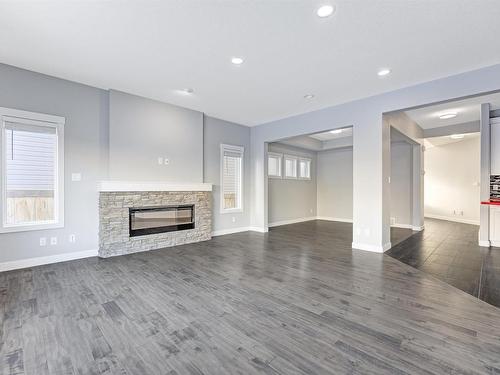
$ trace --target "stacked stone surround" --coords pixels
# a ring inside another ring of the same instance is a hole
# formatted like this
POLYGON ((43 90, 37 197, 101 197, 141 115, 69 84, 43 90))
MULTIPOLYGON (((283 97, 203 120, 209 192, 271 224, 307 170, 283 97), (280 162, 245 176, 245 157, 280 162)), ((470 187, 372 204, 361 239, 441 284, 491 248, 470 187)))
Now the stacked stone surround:
POLYGON ((99 256, 104 258, 184 244, 202 241, 211 239, 212 224, 211 209, 211 192, 204 191, 194 192, 190 191, 182 192, 100 192, 99 207, 100 226, 99 231, 99 256), (164 206, 182 204, 195 204, 195 228, 193 229, 132 237, 129 237, 129 208, 134 208, 164 206))

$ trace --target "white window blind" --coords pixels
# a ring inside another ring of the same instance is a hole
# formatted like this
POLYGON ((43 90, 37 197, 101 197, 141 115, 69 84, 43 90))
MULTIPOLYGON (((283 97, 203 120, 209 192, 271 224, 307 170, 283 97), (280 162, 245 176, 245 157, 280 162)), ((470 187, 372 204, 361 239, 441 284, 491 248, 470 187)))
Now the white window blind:
POLYGON ((293 156, 287 155, 286 154, 284 158, 285 162, 285 178, 289 178, 296 179, 297 177, 297 158, 293 156))
POLYGON ((221 148, 221 170, 221 211, 234 211, 242 209, 242 190, 243 148, 238 146, 222 145, 221 148))
POLYGON ((269 152, 268 155, 268 176, 273 177, 281 177, 282 173, 281 170, 282 154, 275 153, 269 152))
POLYGON ((300 159, 299 160, 299 178, 302 179, 311 179, 311 160, 309 159, 302 158, 300 159))
POLYGON ((1 141, 2 146, 1 159, 3 168, 1 176, 2 184, 2 191, 1 200, 2 214, 1 231, 5 232, 23 230, 59 227, 63 222, 63 138, 62 127, 65 119, 52 116, 0 108, 0 110, 8 113, 2 117, 1 128, 1 141), (60 123, 49 121, 37 120, 41 118, 60 119, 60 123), (12 112, 16 114, 22 112, 19 117, 10 116, 12 112))

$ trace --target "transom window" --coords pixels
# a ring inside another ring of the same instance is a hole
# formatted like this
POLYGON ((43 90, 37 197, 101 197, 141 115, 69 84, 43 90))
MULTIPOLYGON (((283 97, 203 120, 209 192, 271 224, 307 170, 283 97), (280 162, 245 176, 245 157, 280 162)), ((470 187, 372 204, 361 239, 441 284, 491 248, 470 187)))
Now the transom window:
POLYGON ((311 179, 311 159, 305 158, 300 158, 299 161, 299 178, 302 179, 307 179, 307 180, 311 179))
POLYGON ((1 124, 1 188, 2 192, 0 202, 2 213, 2 219, 0 231, 7 232, 35 229, 42 229, 58 227, 63 225, 63 138, 63 129, 64 119, 59 117, 4 108, 0 108, 1 124))
POLYGON ((297 161, 298 161, 297 157, 289 155, 285 155, 284 157, 285 171, 285 178, 290 179, 296 179, 297 177, 297 161))
POLYGON ((271 177, 277 178, 281 178, 282 174, 282 170, 281 172, 282 166, 282 157, 283 155, 278 153, 268 152, 268 176, 271 177))

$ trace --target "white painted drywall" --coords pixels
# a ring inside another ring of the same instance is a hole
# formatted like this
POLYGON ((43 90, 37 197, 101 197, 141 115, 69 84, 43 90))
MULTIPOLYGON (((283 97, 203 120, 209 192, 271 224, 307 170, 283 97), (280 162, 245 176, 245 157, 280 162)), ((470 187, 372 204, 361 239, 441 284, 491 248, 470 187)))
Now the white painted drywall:
POLYGON ((351 221, 353 212, 352 200, 353 192, 353 147, 318 152, 317 161, 317 211, 320 218, 343 221, 351 221))
POLYGON ((425 164, 425 174, 424 178, 425 186, 425 217, 435 217, 447 220, 466 222, 478 224, 480 211, 480 187, 474 184, 480 182, 480 140, 478 136, 467 140, 429 148, 424 152, 425 164))
POLYGON ((212 202, 213 214, 212 229, 217 235, 226 231, 233 231, 238 229, 247 228, 250 224, 250 187, 251 183, 250 178, 250 128, 207 116, 204 116, 204 182, 213 183, 213 204, 212 202), (243 212, 239 213, 220 213, 220 144, 226 144, 244 147, 243 204, 243 212))
POLYGON ((413 176, 413 161, 412 157, 413 151, 413 145, 403 142, 391 143, 391 218, 395 220, 395 225, 412 225, 412 213, 413 197, 412 192, 413 176))
MULTIPOLYGON (((269 221, 270 225, 287 221, 316 217, 317 199, 316 170, 317 159, 315 152, 291 146, 279 144, 269 144, 269 151, 284 154, 306 157, 311 159, 311 180, 269 178, 269 194, 269 221)), ((282 169, 284 170, 284 164, 282 169)))

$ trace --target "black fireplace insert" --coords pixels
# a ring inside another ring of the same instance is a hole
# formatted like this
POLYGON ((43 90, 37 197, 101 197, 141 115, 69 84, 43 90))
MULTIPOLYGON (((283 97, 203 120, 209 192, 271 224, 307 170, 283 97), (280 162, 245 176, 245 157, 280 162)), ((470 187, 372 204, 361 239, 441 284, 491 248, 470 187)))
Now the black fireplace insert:
POLYGON ((186 230, 195 228, 195 222, 194 205, 173 205, 171 206, 151 207, 129 208, 129 233, 130 237, 161 233, 175 231, 186 230))

